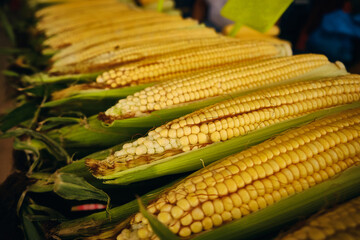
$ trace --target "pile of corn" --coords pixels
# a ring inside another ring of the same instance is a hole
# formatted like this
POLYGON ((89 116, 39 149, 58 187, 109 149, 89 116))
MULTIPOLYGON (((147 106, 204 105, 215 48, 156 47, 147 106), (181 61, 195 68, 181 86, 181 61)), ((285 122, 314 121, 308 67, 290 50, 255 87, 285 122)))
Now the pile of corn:
MULTIPOLYGON (((93 1, 84 1, 68 2, 61 5, 56 5, 39 10, 35 13, 40 20, 37 25, 37 30, 44 32, 47 37, 43 44, 47 47, 44 51, 55 53, 50 59, 53 63, 49 70, 50 74, 62 75, 73 73, 83 73, 99 71, 133 62, 139 62, 138 64, 125 67, 123 71, 141 67, 141 65, 148 65, 152 62, 164 61, 171 65, 171 58, 176 65, 179 60, 184 68, 174 70, 178 72, 195 71, 201 68, 207 68, 234 62, 239 62, 247 59, 255 53, 257 57, 251 57, 255 60, 276 55, 287 54, 288 49, 280 50, 273 44, 266 42, 241 43, 237 40, 220 36, 211 29, 202 26, 192 19, 183 19, 179 16, 141 9, 128 4, 123 4, 116 0, 107 0, 99 2, 93 1), (220 54, 228 54, 226 58, 217 59, 216 56, 220 54), (209 57, 205 56, 212 56, 213 61, 209 61, 209 57), (199 65, 191 66, 196 61, 199 65), (207 62, 202 66, 201 61, 207 62)), ((105 74, 98 82, 103 84, 109 74, 105 74)), ((133 79, 130 75, 127 82, 121 85, 129 85, 133 79)), ((148 77, 157 77, 157 75, 152 75, 148 77)), ((149 67, 148 71, 154 72, 149 67)), ((283 43, 279 43, 281 48, 283 43)))
POLYGON ((26 154, 30 183, 19 202, 19 211, 25 235, 29 237, 53 239, 220 239, 248 239, 263 238, 268 234, 279 234, 278 239, 355 239, 359 237, 359 197, 328 213, 307 220, 304 227, 284 233, 289 224, 305 218, 324 208, 360 195, 360 75, 348 73, 341 62, 331 63, 326 56, 319 54, 292 55, 291 46, 285 41, 255 34, 248 38, 231 38, 217 33, 191 19, 183 19, 174 8, 173 1, 164 1, 164 12, 154 11, 157 1, 140 1, 141 7, 132 1, 118 0, 35 0, 33 6, 44 6, 35 10, 37 21, 35 29, 44 35, 43 54, 49 56, 49 66, 43 72, 23 77, 21 86, 28 101, 5 117, 0 126, 5 136, 15 137, 14 148, 26 154), (89 207, 88 203, 106 210, 80 217, 70 211, 89 207), (39 200, 51 196, 54 203, 39 200), (135 195, 143 195, 135 201, 135 195))

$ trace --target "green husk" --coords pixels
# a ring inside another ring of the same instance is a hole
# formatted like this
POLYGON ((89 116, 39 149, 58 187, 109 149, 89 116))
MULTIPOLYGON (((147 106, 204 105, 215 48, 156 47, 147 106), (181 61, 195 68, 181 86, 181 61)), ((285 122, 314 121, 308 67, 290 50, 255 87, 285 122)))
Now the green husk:
POLYGON ((87 115, 94 114, 105 110, 115 104, 118 100, 141 90, 147 87, 154 85, 156 83, 151 83, 149 84, 144 84, 136 86, 127 87, 116 89, 91 89, 83 90, 76 92, 70 93, 70 96, 56 100, 50 101, 42 105, 43 108, 56 108, 56 110, 65 111, 73 110, 80 111, 87 113, 87 115))
POLYGON ((54 190, 54 185, 52 179, 51 180, 49 175, 49 180, 41 180, 43 179, 38 180, 33 184, 29 186, 27 190, 30 192, 43 193, 45 193, 50 192, 54 190))
POLYGON ((28 170, 28 174, 30 174, 40 165, 41 165, 40 157, 40 153, 39 149, 35 146, 32 145, 31 142, 24 141, 20 141, 18 137, 14 139, 13 148, 15 150, 23 151, 27 154, 32 153, 32 159, 33 161, 30 166, 28 170))
POLYGON ((90 172, 89 173, 88 169, 85 164, 85 160, 86 158, 90 158, 99 160, 103 160, 104 159, 108 156, 116 151, 120 150, 122 148, 123 144, 119 144, 111 148, 97 152, 94 153, 89 155, 85 158, 75 161, 59 169, 58 172, 63 173, 68 173, 75 174, 80 177, 83 177, 87 179, 92 178, 94 178, 90 172))
POLYGON ((67 75, 54 76, 50 76, 45 73, 38 73, 31 76, 25 75, 21 78, 21 82, 27 87, 19 89, 29 94, 40 97, 45 96, 50 96, 54 92, 61 90, 68 87, 72 84, 88 83, 95 82, 96 78, 101 72, 95 73, 87 73, 67 75))
POLYGON ((21 222, 25 237, 25 239, 29 240, 33 240, 44 239, 44 232, 42 228, 40 223, 35 221, 31 220, 31 216, 35 215, 34 214, 34 211, 28 206, 23 206, 21 212, 21 222))
POLYGON ((0 118, 0 131, 4 132, 21 123, 34 117, 34 112, 38 109, 40 102, 37 100, 31 100, 29 101, 24 103, 18 107, 14 109, 7 114, 0 118))
POLYGON ((38 123, 40 124, 39 125, 37 129, 42 131, 46 131, 54 128, 59 127, 63 125, 75 124, 83 122, 83 120, 79 118, 75 117, 50 117, 38 123))
POLYGON ((87 169, 83 161, 77 161, 76 164, 70 164, 52 174, 44 174, 37 172, 28 176, 32 180, 32 184, 27 187, 27 192, 34 192, 44 194, 52 194, 54 193, 64 199, 72 201, 85 201, 89 202, 100 201, 110 203, 110 197, 112 205, 117 205, 124 204, 134 199, 135 195, 140 194, 144 194, 164 185, 164 182, 172 182, 175 180, 183 177, 183 175, 168 176, 150 181, 142 182, 120 187, 119 186, 105 185, 98 179, 94 178, 87 169))
POLYGON ((106 124, 99 120, 94 116, 90 117, 87 125, 81 124, 71 126, 67 126, 58 130, 52 131, 47 134, 54 139, 61 142, 66 149, 71 146, 79 148, 96 146, 104 148, 112 146, 131 139, 135 134, 140 133, 136 136, 140 136, 145 133, 150 129, 161 125, 169 121, 218 102, 245 95, 253 92, 271 87, 293 82, 318 79, 318 78, 338 76, 347 74, 346 70, 337 66, 334 64, 327 64, 301 76, 277 83, 228 95, 211 98, 204 100, 195 102, 182 106, 170 109, 165 109, 153 112, 147 116, 113 121, 111 124, 106 124))
POLYGON ((28 129, 23 128, 19 128, 14 130, 9 131, 2 135, 0 135, 0 138, 18 137, 23 135, 27 135, 44 143, 46 147, 47 150, 55 157, 57 161, 64 163, 68 163, 71 160, 67 152, 56 142, 45 135, 35 131, 28 129))
POLYGON ((54 179, 54 186, 53 191, 58 195, 65 199, 72 200, 80 200, 78 201, 87 200, 97 200, 109 203, 110 199, 109 195, 103 191, 93 186, 86 181, 81 177, 76 176, 75 174, 61 173, 56 173, 53 175, 54 179))
POLYGON ((68 149, 84 148, 88 148, 87 150, 88 154, 123 142, 135 137, 140 136, 148 131, 149 127, 136 128, 138 127, 119 128, 118 131, 108 127, 104 127, 101 121, 96 118, 98 117, 94 116, 84 120, 83 119, 81 124, 72 125, 53 130, 48 132, 47 135, 58 142, 64 147, 68 149))
POLYGON ((251 214, 245 217, 225 225, 212 231, 202 234, 194 238, 194 240, 213 240, 221 238, 226 239, 259 239, 276 230, 280 230, 286 224, 307 217, 313 213, 333 204, 345 201, 359 195, 360 193, 360 166, 354 166, 326 181, 297 194, 282 200, 275 204, 257 212, 251 214))
POLYGON ((293 119, 292 119, 253 131, 245 135, 234 138, 224 142, 215 143, 199 149, 159 160, 148 164, 142 165, 122 171, 103 176, 98 176, 98 178, 105 180, 105 183, 122 185, 154 178, 166 175, 192 171, 199 169, 217 160, 238 152, 251 146, 257 144, 282 132, 291 128, 298 127, 322 117, 337 113, 342 111, 355 108, 360 107, 360 102, 356 102, 354 103, 335 107, 318 111, 293 119))
MULTIPOLYGON (((70 238, 92 236, 101 232, 114 229, 113 228, 117 225, 139 210, 139 208, 136 200, 132 201, 120 206, 112 208, 108 212, 104 211, 97 213, 92 214, 88 216, 81 218, 67 221, 62 223, 57 226, 51 231, 51 235, 59 237, 62 239, 65 238, 70 238)), ((171 183, 150 192, 140 197, 143 203, 147 204, 161 194, 165 188, 166 189, 174 183, 171 183)))
POLYGON ((29 204, 29 206, 34 211, 42 213, 42 215, 34 215, 30 216, 30 219, 33 220, 55 220, 64 220, 66 219, 62 214, 55 210, 48 207, 43 206, 33 203, 29 204))

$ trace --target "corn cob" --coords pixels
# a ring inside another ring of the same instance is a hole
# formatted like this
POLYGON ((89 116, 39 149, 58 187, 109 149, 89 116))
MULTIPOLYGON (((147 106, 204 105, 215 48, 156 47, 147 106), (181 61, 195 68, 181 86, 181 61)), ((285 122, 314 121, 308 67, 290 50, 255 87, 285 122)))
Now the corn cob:
POLYGON ((153 111, 168 108, 172 108, 187 103, 197 101, 211 97, 247 90, 264 85, 278 82, 299 76, 318 67, 330 63, 325 56, 308 54, 309 55, 300 55, 266 60, 261 62, 243 67, 235 65, 196 74, 187 77, 164 82, 147 88, 128 97, 119 101, 116 105, 106 111, 102 118, 110 122, 115 119, 121 119, 131 117, 137 117, 146 115, 153 111))
MULTIPOLYGON (((219 161, 189 176, 163 194, 146 208, 153 214, 174 233, 182 237, 188 237, 195 234, 218 227, 233 220, 238 219, 271 205, 294 194, 312 187, 359 163, 360 159, 360 108, 323 119, 293 130, 289 131, 283 135, 255 146, 249 149, 219 161)), ((124 229, 116 239, 159 239, 153 233, 148 221, 143 217, 141 213, 137 213, 131 220, 129 229, 124 229)))
POLYGON ((116 152, 103 161, 88 159, 87 163, 94 175, 101 178, 108 175, 153 162, 163 158, 204 147, 213 143, 225 141, 237 136, 244 135, 251 131, 322 109, 351 102, 358 101, 360 97, 360 75, 348 75, 339 77, 320 80, 293 83, 255 92, 216 104, 176 119, 149 132, 147 136, 130 143, 125 144, 122 150, 116 152))
MULTIPOLYGON (((153 24, 157 20, 157 24, 138 25, 136 28, 129 29, 126 31, 117 33, 118 37, 126 37, 142 35, 142 34, 154 32, 161 30, 182 28, 191 26, 195 26, 197 23, 196 21, 189 19, 182 20, 174 18, 169 19, 165 18, 167 19, 166 23, 161 22, 165 20, 156 19, 152 20, 153 24)), ((55 36, 46 40, 44 44, 48 45, 52 48, 56 49, 65 46, 80 42, 87 38, 96 37, 96 36, 113 32, 117 32, 121 27, 117 25, 111 25, 106 27, 100 28, 90 29, 83 32, 78 32, 77 35, 72 35, 67 39, 63 39, 59 36, 55 36)))
MULTIPOLYGON (((117 49, 121 49, 134 46, 145 45, 156 42, 159 44, 163 42, 184 40, 191 39, 206 38, 215 37, 216 35, 215 31, 211 28, 199 27, 193 27, 191 28, 183 28, 163 30, 156 32, 146 33, 140 36, 134 37, 123 37, 123 34, 118 34, 115 32, 105 34, 96 38, 87 39, 81 42, 72 45, 63 49, 59 52, 52 56, 51 60, 56 61, 53 65, 65 65, 72 64, 86 60, 95 57, 95 56, 113 51, 117 49)), ((175 25, 168 25, 173 28, 175 25)))
MULTIPOLYGON (((74 19, 74 21, 78 20, 82 21, 85 20, 85 16, 94 15, 98 9, 99 15, 103 15, 104 11, 109 11, 110 13, 114 11, 129 11, 130 9, 129 5, 116 2, 105 2, 101 4, 95 4, 94 6, 80 7, 68 10, 63 11, 59 11, 39 17, 39 21, 36 26, 36 30, 44 31, 51 30, 51 23, 54 23, 54 30, 57 31, 59 27, 66 27, 58 24, 64 22, 69 22, 70 27, 77 24, 76 22, 70 22, 69 21, 70 19, 74 19)), ((61 4, 57 6, 65 5, 66 4, 61 4)), ((90 17, 87 21, 91 21, 90 17)), ((103 20, 108 21, 106 18, 103 20)), ((50 7, 55 7, 54 5, 50 7)))
MULTIPOLYGON (((66 19, 85 19, 86 14, 94 14, 97 10, 102 11, 106 9, 110 10, 111 7, 115 8, 120 8, 129 10, 129 11, 138 9, 143 10, 139 8, 134 8, 131 4, 123 3, 119 1, 102 1, 102 5, 97 1, 91 1, 88 7, 83 6, 71 9, 63 10, 57 11, 59 10, 54 9, 50 12, 41 16, 37 17, 39 21, 36 23, 47 28, 50 28, 51 22, 56 23, 64 21, 69 21, 66 19)), ((61 4, 53 5, 43 8, 36 12, 37 15, 40 11, 47 10, 47 11, 52 10, 49 8, 57 8, 61 7, 64 8, 65 6, 69 7, 69 3, 63 3, 61 4)), ((85 3, 81 3, 82 5, 85 3)))
MULTIPOLYGON (((112 18, 104 21, 89 24, 86 18, 83 23, 77 23, 77 26, 62 31, 51 36, 48 42, 50 44, 55 44, 60 41, 62 36, 66 37, 70 37, 69 42, 80 42, 86 40, 88 36, 100 37, 100 41, 104 34, 109 34, 114 32, 114 37, 118 36, 122 37, 127 35, 122 32, 126 30, 128 31, 143 28, 145 28, 145 33, 149 32, 148 28, 153 25, 158 25, 168 22, 176 25, 173 29, 196 25, 197 21, 190 19, 183 19, 179 16, 171 16, 154 12, 139 10, 135 11, 115 11, 111 14, 115 16, 109 16, 108 12, 102 13, 112 18), (79 34, 79 37, 74 37, 73 34, 79 34)), ((153 31, 161 31, 160 27, 157 26, 157 29, 153 29, 153 31)), ((68 24, 64 26, 69 28, 68 24)), ((136 34, 140 34, 143 32, 139 32, 136 34)))
POLYGON ((197 70, 213 68, 213 67, 232 63, 244 64, 277 56, 286 56, 291 55, 291 51, 288 45, 276 45, 263 41, 230 41, 214 46, 195 49, 191 49, 186 51, 170 53, 160 56, 145 59, 141 61, 111 70, 102 74, 97 78, 97 82, 101 86, 112 88, 116 88, 131 85, 170 79, 176 76, 188 74, 197 70))
MULTIPOLYGON (((158 43, 146 45, 142 45, 134 49, 139 49, 139 53, 134 55, 145 55, 146 57, 169 54, 173 52, 180 52, 183 50, 194 49, 199 48, 201 51, 205 45, 210 48, 212 46, 216 47, 227 44, 234 45, 241 43, 241 41, 236 40, 225 37, 219 36, 217 37, 205 38, 185 40, 183 41, 173 41, 165 42, 160 45, 158 43), (198 45, 197 46, 196 42, 203 43, 198 45)), ((93 58, 89 59, 84 62, 85 64, 98 65, 106 65, 112 62, 116 62, 122 58, 123 52, 127 52, 130 51, 133 56, 131 47, 130 49, 121 49, 99 55, 93 58)))
POLYGON ((155 18, 161 16, 157 13, 153 13, 142 11, 131 11, 124 9, 116 7, 112 7, 109 9, 101 9, 93 13, 89 13, 81 15, 77 17, 63 19, 54 22, 53 26, 42 26, 40 23, 37 25, 37 29, 44 32, 47 37, 53 37, 59 35, 64 34, 64 36, 71 36, 71 33, 81 33, 102 27, 107 28, 111 27, 115 30, 116 25, 121 31, 123 23, 125 28, 129 25, 131 20, 136 21, 144 22, 144 19, 155 18), (105 18, 107 20, 102 20, 105 18))
POLYGON ((300 229, 291 232, 283 236, 276 238, 279 240, 329 240, 360 239, 360 197, 358 197, 341 205, 332 210, 318 216, 311 218, 304 223, 300 229))
MULTIPOLYGON (((114 132, 119 131, 121 128, 134 127, 134 125, 140 124, 142 128, 150 129, 156 126, 159 126, 167 122, 197 110, 224 100, 247 94, 251 92, 269 87, 297 81, 301 81, 318 79, 326 77, 332 77, 346 74, 346 70, 338 63, 329 63, 316 68, 294 78, 287 79, 276 83, 247 89, 235 93, 222 95, 188 103, 175 105, 164 109, 155 111, 150 113, 146 113, 142 116, 136 117, 130 119, 120 114, 111 117, 102 113, 107 109, 111 107, 121 99, 125 98, 157 83, 144 84, 130 87, 111 89, 88 88, 93 84, 78 84, 62 90, 58 91, 52 93, 52 100, 45 103, 42 107, 54 109, 56 111, 68 111, 73 110, 82 112, 87 116, 98 115, 98 119, 110 124, 106 124, 103 126, 110 129, 114 132), (129 125, 121 125, 127 121, 129 125), (125 118, 120 120, 118 118, 125 118), (112 122, 113 118, 116 120, 112 122)), ((113 138, 114 141, 111 145, 119 143, 113 138)), ((66 137, 62 139, 66 141, 66 137)))
POLYGON ((153 43, 120 49, 111 51, 75 64, 61 65, 60 67, 56 62, 49 71, 50 74, 69 74, 87 72, 92 72, 117 66, 129 63, 129 65, 133 62, 154 58, 154 57, 174 54, 192 50, 196 51, 198 49, 215 48, 220 45, 225 44, 235 44, 230 41, 226 41, 226 38, 215 36, 216 37, 183 40, 179 41, 171 41, 160 43, 153 43))
POLYGON ((177 16, 169 16, 165 14, 162 14, 155 12, 139 10, 127 10, 122 8, 114 7, 109 10, 105 9, 97 11, 96 10, 97 16, 90 16, 96 13, 88 13, 81 19, 68 18, 60 21, 55 22, 55 26, 52 28, 49 26, 45 31, 47 35, 52 36, 50 35, 67 34, 64 36, 71 36, 71 33, 80 33, 88 31, 92 29, 103 27, 112 26, 117 26, 120 30, 129 28, 137 25, 135 25, 134 21, 139 21, 139 25, 146 24, 147 24, 146 19, 151 23, 153 21, 159 21, 159 19, 165 20, 169 19, 171 21, 172 19, 181 20, 181 17, 177 16), (102 19, 106 17, 106 20, 99 21, 99 19, 102 19))
MULTIPOLYGON (((228 42, 226 38, 218 36, 214 36, 209 38, 189 39, 174 41, 170 41, 159 44, 159 42, 147 44, 110 51, 82 62, 76 63, 76 61, 69 63, 68 58, 64 61, 55 62, 49 72, 52 73, 65 73, 90 72, 94 70, 108 68, 112 66, 137 61, 155 56, 161 56, 165 54, 171 54, 169 53, 184 51, 192 49, 203 48, 225 44, 228 42)), ((81 53, 80 57, 82 56, 87 57, 81 53)))
MULTIPOLYGON (((126 14, 131 13, 137 13, 142 11, 138 11, 130 10, 127 5, 117 4, 111 4, 113 5, 98 6, 92 9, 92 8, 84 10, 84 12, 67 16, 63 16, 57 19, 53 19, 52 15, 45 17, 41 18, 37 24, 36 29, 40 31, 44 31, 47 36, 49 36, 73 29, 75 28, 84 27, 84 24, 94 23, 95 25, 101 18, 103 22, 112 22, 119 19, 119 12, 122 12, 126 14), (105 18, 109 16, 109 19, 105 18), (118 15, 115 14, 118 13, 118 15)), ((158 13, 154 13, 154 15, 161 15, 158 13)), ((92 27, 90 24, 88 27, 92 27)))

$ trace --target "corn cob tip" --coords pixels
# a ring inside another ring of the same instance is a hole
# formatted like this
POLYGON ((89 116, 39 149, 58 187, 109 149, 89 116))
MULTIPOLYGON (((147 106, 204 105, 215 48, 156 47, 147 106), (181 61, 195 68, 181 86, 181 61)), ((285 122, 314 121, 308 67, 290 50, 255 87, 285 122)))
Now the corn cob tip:
POLYGON ((135 117, 135 113, 131 113, 123 114, 119 113, 119 114, 121 117, 121 118, 116 116, 110 115, 105 115, 107 114, 103 112, 99 112, 97 119, 101 121, 108 124, 111 124, 113 121, 122 119, 131 118, 135 117))
POLYGON ((95 170, 99 167, 98 162, 100 161, 93 159, 86 159, 85 161, 86 167, 87 165, 92 172, 95 171, 97 171, 95 170))
POLYGON ((104 162, 98 161, 100 160, 90 159, 86 159, 85 162, 86 165, 93 174, 102 174, 102 175, 106 173, 107 172, 111 171, 111 164, 108 164, 105 168, 104 166, 105 160, 104 162))
POLYGON ((108 160, 113 158, 109 158, 105 160, 101 160, 91 159, 90 158, 85 160, 85 164, 89 169, 89 170, 94 176, 99 177, 100 177, 112 174, 116 171, 122 171, 127 169, 128 168, 126 164, 126 162, 116 162, 108 160))
POLYGON ((282 43, 278 45, 277 46, 278 50, 279 48, 279 55, 282 56, 292 56, 293 54, 293 52, 290 44, 286 42, 285 42, 283 43, 282 43))
POLYGON ((335 64, 340 70, 346 70, 346 68, 344 64, 340 61, 336 61, 335 64))
POLYGON ((180 142, 176 141, 169 141, 164 138, 158 138, 157 141, 153 141, 152 136, 144 138, 140 138, 135 141, 131 143, 124 144, 123 149, 108 157, 104 160, 86 159, 85 163, 94 176, 101 178, 102 176, 106 176, 132 168, 142 165, 148 164, 154 161, 176 155, 185 151, 191 150, 189 146, 186 146, 180 149, 180 142), (147 149, 143 143, 150 147, 147 149))

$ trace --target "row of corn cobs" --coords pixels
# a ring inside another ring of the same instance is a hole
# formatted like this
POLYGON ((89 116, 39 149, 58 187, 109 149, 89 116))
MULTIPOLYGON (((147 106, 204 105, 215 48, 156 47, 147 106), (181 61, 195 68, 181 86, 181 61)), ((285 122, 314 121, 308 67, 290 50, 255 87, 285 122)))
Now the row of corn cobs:
MULTIPOLYGON (((348 74, 341 62, 330 63, 325 55, 314 54, 292 55, 291 48, 287 42, 275 38, 255 37, 244 40, 223 36, 191 19, 183 19, 172 8, 163 13, 138 7, 131 1, 107 0, 66 0, 60 1, 38 0, 37 4, 47 4, 36 12, 37 21, 36 30, 45 34, 43 54, 49 56, 50 62, 47 71, 30 76, 22 76, 22 93, 29 101, 8 115, 28 109, 33 99, 41 99, 29 118, 17 123, 17 128, 3 127, 6 136, 17 136, 14 148, 25 152, 29 160, 28 177, 32 180, 21 200, 19 210, 22 214, 25 233, 29 239, 35 239, 31 229, 43 229, 37 234, 50 239, 189 239, 269 239, 296 221, 333 204, 360 196, 360 75, 348 74), (80 217, 72 215, 69 210, 83 209, 86 203, 105 203, 107 210, 80 217), (45 200, 50 196, 65 205, 66 210, 45 200), (136 193, 142 195, 137 201, 133 200, 136 193)), ((298 230, 280 234, 276 239, 359 239, 360 213, 359 197, 330 212, 310 219, 298 230)))

